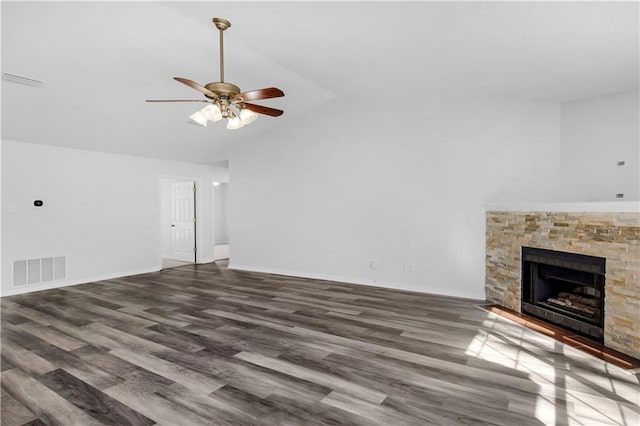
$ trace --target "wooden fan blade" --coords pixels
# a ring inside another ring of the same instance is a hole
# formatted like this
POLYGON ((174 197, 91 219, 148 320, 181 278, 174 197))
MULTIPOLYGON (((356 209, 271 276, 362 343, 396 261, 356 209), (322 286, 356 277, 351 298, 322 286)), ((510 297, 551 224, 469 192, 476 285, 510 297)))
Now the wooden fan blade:
POLYGON ((234 99, 244 101, 252 101, 264 99, 275 98, 284 96, 284 92, 280 89, 273 87, 250 91, 234 95, 234 99))
POLYGON ((267 115, 274 117, 276 117, 282 115, 284 111, 272 108, 254 104, 247 103, 243 103, 244 107, 256 113, 267 115))
POLYGON ((208 101, 203 99, 201 100, 146 100, 146 102, 210 102, 208 101))
POLYGON ((200 85, 191 80, 178 77, 174 77, 175 80, 184 84, 208 96, 212 98, 218 98, 218 95, 217 95, 213 92, 200 85))

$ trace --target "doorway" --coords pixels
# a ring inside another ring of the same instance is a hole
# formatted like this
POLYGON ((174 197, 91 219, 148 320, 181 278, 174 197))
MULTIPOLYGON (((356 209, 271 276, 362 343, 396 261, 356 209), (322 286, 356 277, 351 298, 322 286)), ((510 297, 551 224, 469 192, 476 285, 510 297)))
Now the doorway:
POLYGON ((229 182, 213 182, 213 213, 214 235, 214 262, 221 262, 228 261, 230 254, 230 245, 228 225, 228 198, 229 182))
POLYGON ((181 266, 196 263, 197 259, 196 232, 196 181, 188 179, 165 178, 161 180, 162 240, 162 269, 181 266))

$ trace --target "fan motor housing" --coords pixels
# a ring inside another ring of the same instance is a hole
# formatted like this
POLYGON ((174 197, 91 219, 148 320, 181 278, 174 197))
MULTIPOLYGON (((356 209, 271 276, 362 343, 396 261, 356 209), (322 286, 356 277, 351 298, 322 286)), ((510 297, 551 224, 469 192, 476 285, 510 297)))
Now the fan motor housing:
MULTIPOLYGON (((204 87, 209 90, 217 94, 222 97, 231 97, 240 93, 241 92, 239 87, 235 85, 230 83, 220 82, 212 82, 205 85, 204 87)), ((208 97, 210 96, 204 95, 208 97)))

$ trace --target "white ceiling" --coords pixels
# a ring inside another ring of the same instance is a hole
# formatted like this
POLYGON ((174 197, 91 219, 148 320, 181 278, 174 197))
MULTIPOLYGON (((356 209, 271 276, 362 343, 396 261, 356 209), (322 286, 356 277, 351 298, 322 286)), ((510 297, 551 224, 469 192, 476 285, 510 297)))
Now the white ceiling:
POLYGON ((2 81, 2 138, 15 140, 150 157, 207 163, 227 159, 230 145, 272 131, 275 126, 294 126, 297 117, 336 98, 344 99, 347 109, 349 99, 400 98, 405 108, 413 99, 431 96, 464 96, 558 102, 639 88, 639 6, 637 2, 287 2, 2 2, 2 71, 44 80, 47 84, 37 88, 2 81), (280 118, 262 117, 251 126, 231 132, 219 124, 206 129, 188 122, 188 116, 202 104, 148 104, 144 99, 199 99, 201 95, 171 79, 177 75, 203 84, 218 80, 218 35, 210 20, 215 15, 231 20, 233 27, 225 33, 225 78, 246 90, 275 86, 284 90, 286 98, 256 102, 286 110, 280 118))

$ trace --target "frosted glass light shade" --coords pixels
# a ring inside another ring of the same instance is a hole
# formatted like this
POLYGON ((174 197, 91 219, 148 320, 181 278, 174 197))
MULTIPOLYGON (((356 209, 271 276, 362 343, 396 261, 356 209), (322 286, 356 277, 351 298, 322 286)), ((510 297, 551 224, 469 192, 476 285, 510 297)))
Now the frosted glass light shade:
POLYGON ((207 118, 203 115, 202 111, 197 111, 196 113, 192 114, 189 118, 195 122, 205 127, 207 126, 207 118))
POLYGON ((227 127, 225 128, 232 130, 238 129, 242 127, 244 125, 243 124, 242 120, 238 117, 233 117, 228 119, 227 127))
POLYGON ((202 115, 208 120, 214 122, 214 123, 222 119, 222 114, 218 106, 213 104, 207 106, 201 110, 202 115))
POLYGON ((258 114, 254 113, 254 112, 245 108, 240 111, 239 115, 243 125, 245 125, 253 123, 258 118, 258 114))

